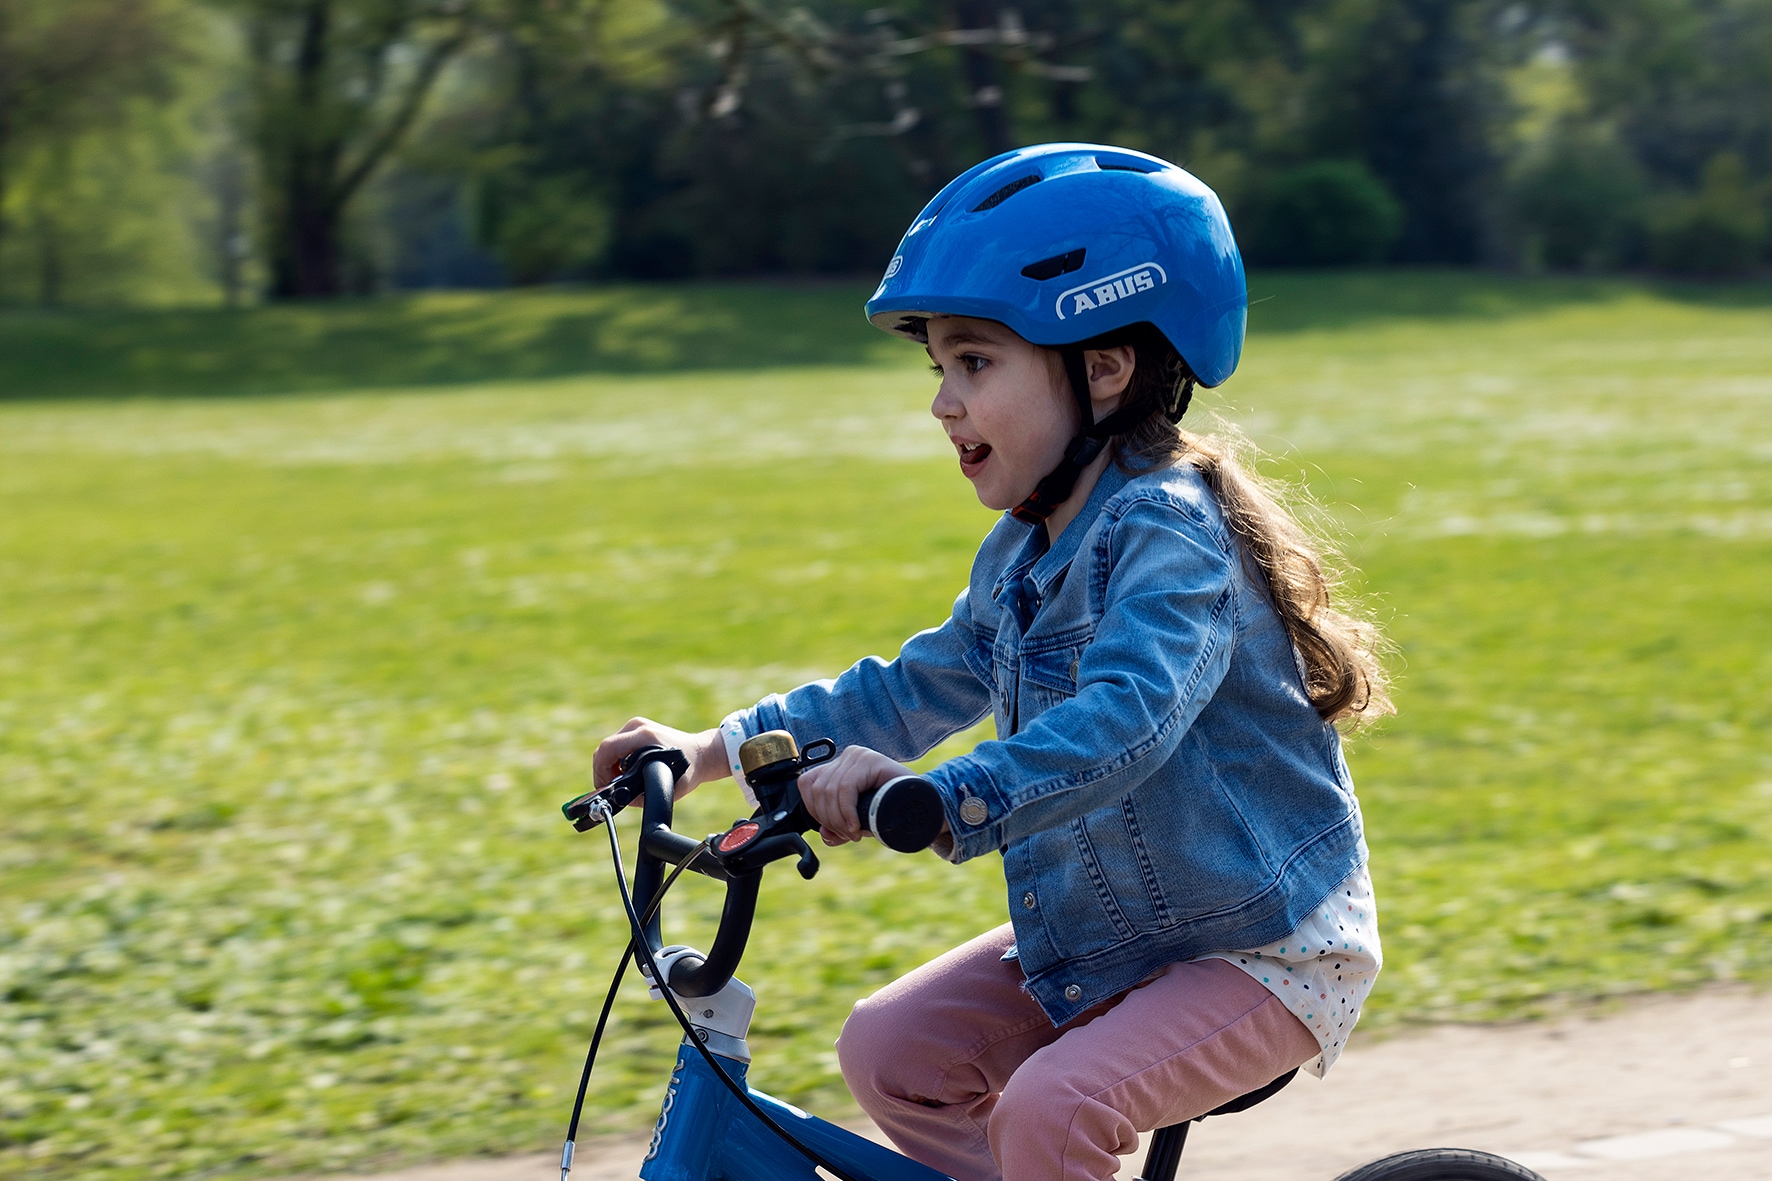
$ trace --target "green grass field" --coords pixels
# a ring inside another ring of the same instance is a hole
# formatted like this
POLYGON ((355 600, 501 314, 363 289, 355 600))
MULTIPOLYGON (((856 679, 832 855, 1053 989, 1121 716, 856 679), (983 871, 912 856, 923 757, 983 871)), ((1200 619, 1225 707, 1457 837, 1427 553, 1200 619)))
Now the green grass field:
MULTIPOLYGON (((992 517, 974 503, 925 407, 933 387, 917 356, 859 322, 860 289, 752 285, 435 296, 353 305, 218 312, 0 316, 0 1177, 241 1177, 548 1147, 558 1141, 590 1024, 624 937, 600 837, 574 835, 555 807, 584 786, 597 738, 639 711, 689 726, 877 651, 942 618, 992 517)), ((1350 746, 1373 845, 1389 964, 1368 1014, 1372 1025, 1525 1016, 1578 1000, 1772 973, 1772 289, 1404 274, 1258 278, 1245 368, 1198 404, 1242 427, 1325 507, 1398 645, 1398 716, 1350 746)), ((999 869, 872 850, 831 852, 816 882, 773 873, 745 975, 760 991, 756 1081, 824 1110, 846 1109, 830 1043, 853 998, 1005 915, 999 869)), ((604 1131, 647 1124, 675 1041, 667 1015, 632 986, 618 1010, 590 1121, 604 1131)), ((719 900, 711 884, 691 880, 674 897, 673 938, 705 941, 719 900)), ((708 832, 740 814, 735 791, 715 785, 685 803, 683 828, 708 832)))

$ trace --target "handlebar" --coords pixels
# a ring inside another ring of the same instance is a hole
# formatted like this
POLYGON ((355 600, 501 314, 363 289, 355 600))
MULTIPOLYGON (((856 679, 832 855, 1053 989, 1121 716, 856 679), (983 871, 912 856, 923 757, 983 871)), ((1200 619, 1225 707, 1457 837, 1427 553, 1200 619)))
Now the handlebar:
POLYGON ((865 829, 889 848, 904 853, 919 852, 929 847, 940 833, 945 820, 940 794, 934 786, 920 776, 906 775, 890 780, 876 789, 860 794, 857 805, 865 829))
MULTIPOLYGON (((652 746, 631 755, 620 777, 608 787, 576 798, 561 809, 581 832, 601 822, 599 803, 612 813, 639 796, 643 804, 634 881, 634 904, 641 915, 651 909, 664 881, 664 865, 678 865, 726 883, 726 896, 713 947, 705 957, 692 953, 676 956, 669 969, 668 987, 682 997, 713 996, 729 983, 744 953, 753 922, 763 869, 769 862, 798 854, 798 871, 809 880, 819 865, 802 834, 818 826, 798 799, 797 778, 801 767, 830 758, 835 745, 820 739, 826 749, 815 757, 811 743, 803 760, 796 750, 793 765, 771 764, 769 776, 749 775, 761 801, 753 816, 702 842, 673 831, 674 785, 687 766, 680 752, 652 746)), ((944 821, 940 795, 933 785, 917 776, 901 776, 858 798, 858 809, 866 828, 896 852, 917 852, 927 847, 938 834, 944 821)), ((656 912, 644 925, 644 939, 655 958, 662 950, 661 918, 656 912)))

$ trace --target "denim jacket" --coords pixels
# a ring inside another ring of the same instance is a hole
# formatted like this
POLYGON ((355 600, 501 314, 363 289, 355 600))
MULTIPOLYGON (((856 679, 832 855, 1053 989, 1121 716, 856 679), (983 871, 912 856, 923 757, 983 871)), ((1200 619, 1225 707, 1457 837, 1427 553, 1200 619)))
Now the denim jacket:
POLYGON ((1210 952, 1260 947, 1290 933, 1367 856, 1360 814, 1336 732, 1308 702, 1295 649, 1211 492, 1194 468, 1183 464, 1132 477, 1110 465, 1073 523, 1045 550, 1045 531, 1003 516, 982 544, 949 620, 908 640, 895 661, 865 658, 837 677, 767 698, 740 717, 748 734, 786 728, 802 743, 823 735, 907 762, 990 713, 998 736, 927 773, 943 795, 955 862, 1001 850, 1019 959, 1030 991, 1056 1026, 1170 964, 1210 952))

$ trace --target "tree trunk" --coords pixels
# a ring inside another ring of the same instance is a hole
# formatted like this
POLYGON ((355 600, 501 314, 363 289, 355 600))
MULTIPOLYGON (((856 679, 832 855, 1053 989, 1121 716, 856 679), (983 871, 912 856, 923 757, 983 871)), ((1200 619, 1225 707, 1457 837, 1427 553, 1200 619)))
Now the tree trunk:
POLYGON ((266 10, 254 41, 254 67, 271 79, 286 68, 291 74, 288 104, 260 104, 256 141, 266 179, 272 298, 325 298, 343 293, 357 281, 351 273, 347 215, 353 199, 407 135, 440 72, 469 39, 475 25, 464 15, 430 41, 404 41, 406 22, 384 22, 377 39, 340 48, 332 43, 334 6, 343 7, 342 0, 303 0, 293 51, 286 59, 277 51, 278 13, 266 10), (411 52, 411 75, 393 95, 382 92, 390 63, 411 52), (340 113, 357 104, 349 118, 340 113))
POLYGON ((40 187, 31 195, 31 230, 36 240, 38 271, 38 302, 45 308, 58 307, 63 301, 66 271, 64 228, 59 217, 60 207, 55 196, 70 189, 73 166, 71 145, 64 139, 49 146, 46 181, 40 177, 40 187))
POLYGON ((274 247, 271 288, 274 298, 326 298, 342 293, 342 265, 344 254, 342 212, 336 204, 313 192, 311 186, 296 181, 285 187, 280 223, 272 227, 274 247))
MULTIPOLYGON (((1004 105, 1005 97, 996 55, 986 45, 964 45, 961 52, 963 73, 968 87, 977 125, 987 156, 994 156, 1012 149, 1014 142, 1004 105)), ((996 29, 1000 21, 996 0, 956 0, 954 11, 957 25, 961 30, 996 29)))
POLYGON ((227 308, 238 307, 243 301, 245 290, 245 263, 250 253, 245 221, 249 197, 246 169, 236 149, 230 144, 212 157, 208 173, 208 184, 216 204, 217 214, 212 243, 215 254, 216 274, 227 308))
MULTIPOLYGON (((4 93, 0 93, 0 251, 4 250, 10 229, 6 207, 8 195, 9 175, 8 170, 11 141, 11 126, 4 93)), ((0 299, 4 299, 4 284, 0 282, 0 299)))
POLYGON ((39 208, 35 226, 38 249, 38 269, 39 305, 45 308, 54 308, 61 305, 65 272, 60 229, 53 218, 39 208))
POLYGON ((281 191, 275 194, 276 212, 273 228, 272 295, 276 298, 332 297, 340 292, 342 205, 332 195, 338 150, 322 119, 331 27, 331 0, 307 0, 293 70, 294 114, 278 129, 282 159, 277 162, 281 191))

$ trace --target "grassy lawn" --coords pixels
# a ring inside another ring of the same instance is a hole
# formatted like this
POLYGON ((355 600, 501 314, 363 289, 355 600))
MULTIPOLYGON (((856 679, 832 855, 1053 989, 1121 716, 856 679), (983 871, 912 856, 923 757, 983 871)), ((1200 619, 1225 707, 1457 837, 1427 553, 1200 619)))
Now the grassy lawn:
MULTIPOLYGON (((992 516, 975 505, 925 410, 932 385, 917 356, 859 321, 860 289, 729 286, 451 296, 246 312, 0 316, 0 1143, 0 1177, 246 1177, 557 1144, 582 1050, 624 935, 600 837, 572 834, 555 807, 585 784, 596 739, 637 711, 694 726, 940 621, 992 516)), ((1425 274, 1257 278, 1246 367, 1198 404, 1249 432, 1325 508, 1398 645, 1400 716, 1350 746, 1371 833, 1389 962, 1369 1022, 1505 1018, 1591 998, 1772 972, 1772 290, 1425 274)), ((774 872, 744 975, 760 992, 755 1080, 823 1111, 845 1109, 830 1042, 853 998, 1004 916, 1000 870, 874 850, 832 852, 814 883, 774 872)), ((630 986, 607 1046, 590 1119, 599 1130, 649 1122, 675 1038, 666 1013, 630 986)), ((706 941, 718 890, 693 880, 677 893, 668 936, 706 941)), ((741 811, 731 787, 713 786, 684 804, 684 830, 711 832, 741 811)))

